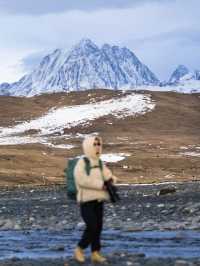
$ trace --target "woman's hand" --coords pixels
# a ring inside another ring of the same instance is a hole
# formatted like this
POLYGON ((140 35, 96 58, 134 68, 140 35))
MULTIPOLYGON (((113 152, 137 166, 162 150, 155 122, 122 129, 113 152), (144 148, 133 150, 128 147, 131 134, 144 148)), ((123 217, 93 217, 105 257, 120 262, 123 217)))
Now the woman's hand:
POLYGON ((113 183, 113 179, 111 178, 109 179, 105 181, 104 180, 103 190, 107 190, 107 187, 108 185, 113 183))

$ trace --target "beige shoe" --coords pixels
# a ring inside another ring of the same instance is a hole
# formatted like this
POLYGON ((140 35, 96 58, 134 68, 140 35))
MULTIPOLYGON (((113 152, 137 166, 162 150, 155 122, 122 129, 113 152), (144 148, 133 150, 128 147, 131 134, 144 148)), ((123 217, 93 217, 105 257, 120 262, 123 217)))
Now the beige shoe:
POLYGON ((94 251, 96 252, 92 252, 91 258, 92 262, 103 263, 107 261, 108 260, 99 253, 100 252, 94 251))
POLYGON ((83 250, 79 247, 76 247, 75 251, 74 252, 74 256, 75 260, 81 263, 84 263, 85 262, 85 258, 83 250))

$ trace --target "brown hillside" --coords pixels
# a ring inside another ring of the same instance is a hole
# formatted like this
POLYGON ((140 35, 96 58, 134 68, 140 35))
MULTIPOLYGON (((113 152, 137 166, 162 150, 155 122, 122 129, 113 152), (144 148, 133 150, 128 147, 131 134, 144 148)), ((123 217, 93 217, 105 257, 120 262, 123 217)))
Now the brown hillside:
MULTIPOLYGON (((200 156, 188 156, 183 152, 192 152, 196 155, 200 154, 200 94, 180 94, 172 92, 144 92, 140 91, 139 93, 150 94, 157 105, 153 111, 137 117, 129 117, 119 120, 110 116, 103 117, 96 120, 89 126, 66 129, 64 133, 84 133, 99 132, 102 136, 104 140, 104 153, 130 153, 129 157, 117 163, 108 163, 121 182, 145 182, 195 180, 200 178, 200 156)), ((57 182, 63 182, 63 170, 67 158, 81 154, 81 144, 82 138, 75 138, 68 140, 59 138, 54 142, 58 144, 74 144, 77 146, 71 150, 57 149, 45 146, 41 144, 32 144, 13 146, 0 146, 0 185, 7 184, 47 184, 57 182)), ((50 108, 68 105, 88 103, 93 99, 97 101, 114 97, 121 97, 121 93, 107 90, 93 90, 84 92, 64 94, 65 93, 38 96, 30 98, 0 97, 0 127, 11 126, 21 121, 25 121, 38 117, 47 112, 50 108)))

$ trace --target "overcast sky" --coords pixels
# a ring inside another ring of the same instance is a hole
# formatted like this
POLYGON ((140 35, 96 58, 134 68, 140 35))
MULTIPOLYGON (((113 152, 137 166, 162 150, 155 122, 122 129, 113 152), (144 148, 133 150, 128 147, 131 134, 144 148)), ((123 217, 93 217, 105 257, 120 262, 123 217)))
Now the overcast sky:
POLYGON ((89 38, 99 46, 105 43, 127 47, 133 51, 139 59, 149 67, 157 76, 161 80, 168 79, 170 74, 179 64, 183 64, 192 69, 200 69, 200 20, 199 16, 200 4, 200 0, 58 0, 0 0, 0 82, 10 82, 17 81, 24 74, 30 71, 36 66, 43 56, 57 48, 63 48, 68 49, 82 38, 89 38))

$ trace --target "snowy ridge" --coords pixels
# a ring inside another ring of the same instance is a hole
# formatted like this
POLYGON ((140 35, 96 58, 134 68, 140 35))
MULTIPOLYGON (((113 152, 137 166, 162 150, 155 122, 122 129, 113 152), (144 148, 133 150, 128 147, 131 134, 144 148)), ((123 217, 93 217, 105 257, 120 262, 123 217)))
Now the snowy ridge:
POLYGON ((47 114, 39 118, 26 122, 19 124, 13 127, 0 128, 0 145, 24 144, 27 143, 39 143, 48 144, 48 137, 54 133, 59 133, 63 134, 63 128, 71 128, 76 126, 85 125, 96 119, 110 114, 120 119, 129 116, 133 116, 145 114, 146 112, 150 111, 155 107, 155 103, 151 100, 150 96, 132 93, 121 98, 102 101, 100 102, 81 105, 71 106, 54 109, 50 110, 47 114), (28 131, 32 129, 36 130, 39 133, 29 136, 28 131), (28 134, 24 137, 24 132, 28 134))

